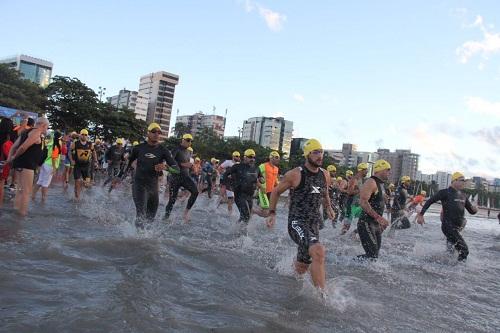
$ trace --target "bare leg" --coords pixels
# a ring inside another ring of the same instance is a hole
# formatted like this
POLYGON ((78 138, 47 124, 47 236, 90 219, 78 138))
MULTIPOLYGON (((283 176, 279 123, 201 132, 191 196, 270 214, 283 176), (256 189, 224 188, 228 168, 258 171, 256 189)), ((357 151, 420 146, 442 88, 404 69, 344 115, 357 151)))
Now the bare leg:
POLYGON ((312 260, 310 271, 313 282, 314 285, 324 291, 326 278, 325 273, 325 249, 322 244, 316 243, 309 247, 309 255, 311 256, 312 260))

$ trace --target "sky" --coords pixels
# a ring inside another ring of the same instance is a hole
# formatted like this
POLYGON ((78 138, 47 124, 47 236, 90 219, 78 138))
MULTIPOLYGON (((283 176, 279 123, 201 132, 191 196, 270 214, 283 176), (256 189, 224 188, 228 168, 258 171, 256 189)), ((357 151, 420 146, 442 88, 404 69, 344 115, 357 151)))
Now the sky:
POLYGON ((182 115, 202 111, 222 115, 228 109, 226 135, 236 135, 244 120, 256 116, 281 116, 294 122, 294 137, 318 138, 327 149, 340 149, 343 143, 355 143, 360 151, 374 151, 378 148, 409 149, 420 155, 419 168, 423 173, 463 171, 467 176, 500 177, 500 1, 451 1, 297 1, 246 0, 120 1, 45 1, 1 0, 0 5, 0 28, 3 32, 0 44, 0 58, 23 53, 54 62, 53 74, 78 78, 96 91, 99 86, 106 88, 106 96, 116 95, 120 89, 138 90, 139 76, 161 70, 180 75, 173 106, 182 115))

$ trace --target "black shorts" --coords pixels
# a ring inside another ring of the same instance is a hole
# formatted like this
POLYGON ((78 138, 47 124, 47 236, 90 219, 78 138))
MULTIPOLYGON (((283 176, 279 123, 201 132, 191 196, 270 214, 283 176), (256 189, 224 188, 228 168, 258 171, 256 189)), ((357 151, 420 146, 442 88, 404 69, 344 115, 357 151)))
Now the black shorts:
POLYGON ((297 261, 307 264, 311 264, 312 260, 309 254, 309 247, 314 244, 319 242, 319 228, 318 223, 314 226, 309 223, 304 223, 306 222, 292 220, 288 224, 288 232, 293 241, 298 245, 297 261))
POLYGON ((74 179, 75 180, 81 179, 85 180, 88 178, 90 178, 90 170, 89 165, 82 166, 82 165, 75 164, 73 171, 74 179))

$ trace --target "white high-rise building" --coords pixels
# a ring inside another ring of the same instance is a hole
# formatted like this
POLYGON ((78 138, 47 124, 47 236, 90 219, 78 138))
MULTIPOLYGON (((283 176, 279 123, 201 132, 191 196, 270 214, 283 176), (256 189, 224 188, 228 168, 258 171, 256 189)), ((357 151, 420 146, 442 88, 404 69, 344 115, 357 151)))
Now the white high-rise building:
POLYGON ((242 131, 242 141, 253 141, 265 147, 281 151, 289 156, 290 152, 293 132, 293 122, 288 121, 281 117, 276 118, 266 117, 255 117, 244 121, 242 131))
POLYGON ((451 177, 452 175, 450 173, 442 171, 438 171, 436 174, 436 180, 435 178, 439 190, 448 188, 451 184, 451 177))
POLYGON ((143 75, 140 79, 139 93, 143 94, 148 100, 148 107, 146 120, 148 123, 155 122, 159 124, 162 130, 161 138, 164 139, 168 137, 175 90, 175 86, 179 83, 179 76, 174 74, 163 71, 143 75))
POLYGON ((109 103, 119 109, 123 108, 125 107, 134 111, 136 119, 140 119, 146 121, 147 115, 148 103, 148 99, 145 94, 134 91, 124 89, 120 90, 119 94, 111 97, 106 98, 109 103))
POLYGON ((0 63, 8 64, 12 68, 20 72, 23 78, 27 79, 43 87, 47 87, 49 85, 52 73, 53 65, 51 62, 44 60, 25 55, 19 55, 3 59, 0 59, 0 63))

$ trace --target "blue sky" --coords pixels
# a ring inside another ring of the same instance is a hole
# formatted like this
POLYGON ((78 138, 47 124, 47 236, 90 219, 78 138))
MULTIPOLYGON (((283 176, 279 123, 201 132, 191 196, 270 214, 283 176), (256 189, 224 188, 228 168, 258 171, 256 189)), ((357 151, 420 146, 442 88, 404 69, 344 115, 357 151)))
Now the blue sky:
POLYGON ((22 53, 53 61, 55 75, 76 76, 96 91, 98 86, 106 87, 108 97, 123 88, 138 90, 139 76, 162 69, 180 75, 173 108, 186 115, 200 110, 210 114, 214 105, 218 115, 229 109, 226 135, 236 135, 244 120, 253 116, 282 116, 293 121, 295 137, 316 137, 328 148, 340 148, 343 142, 355 143, 361 151, 373 151, 379 147, 409 149, 420 154, 420 169, 424 172, 463 170, 468 176, 500 177, 500 2, 496 1, 242 1, 236 0, 206 1, 21 1, 0 2, 0 27, 4 32, 0 46, 0 57, 22 53))

